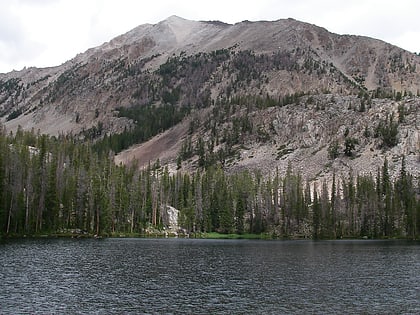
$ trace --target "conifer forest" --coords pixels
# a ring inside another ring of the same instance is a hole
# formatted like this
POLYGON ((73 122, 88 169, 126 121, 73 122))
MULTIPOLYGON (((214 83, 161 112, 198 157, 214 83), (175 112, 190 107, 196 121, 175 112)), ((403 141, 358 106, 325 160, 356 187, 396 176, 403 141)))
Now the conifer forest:
POLYGON ((406 171, 404 158, 398 178, 390 178, 387 159, 375 174, 349 174, 344 178, 334 176, 332 183, 323 182, 310 184, 290 164, 286 173, 280 176, 278 169, 264 177, 257 171, 244 171, 233 174, 225 172, 222 165, 211 165, 199 168, 194 172, 171 172, 157 161, 143 168, 115 165, 112 154, 98 153, 90 143, 78 141, 70 135, 57 137, 25 132, 20 129, 14 134, 2 131, 0 135, 0 226, 2 236, 51 235, 78 229, 89 235, 108 236, 123 234, 145 236, 150 229, 163 230, 162 209, 169 205, 179 210, 179 224, 187 234, 193 236, 203 232, 236 233, 253 233, 275 238, 338 238, 357 237, 380 238, 417 238, 420 233, 420 203, 416 196, 419 189, 418 182, 406 171))

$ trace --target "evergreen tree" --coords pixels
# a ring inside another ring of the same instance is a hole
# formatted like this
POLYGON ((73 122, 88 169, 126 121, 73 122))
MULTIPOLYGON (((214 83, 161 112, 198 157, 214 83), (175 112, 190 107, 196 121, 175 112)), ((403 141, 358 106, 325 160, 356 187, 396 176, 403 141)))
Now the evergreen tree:
POLYGON ((59 203, 57 189, 57 182, 56 184, 57 176, 57 165, 56 154, 53 154, 48 164, 46 189, 45 202, 44 219, 45 217, 45 228, 52 231, 56 230, 58 225, 57 224, 59 212, 59 203))
POLYGON ((294 172, 290 163, 283 178, 276 169, 274 176, 264 177, 260 171, 227 174, 222 167, 209 165, 193 174, 178 172, 170 174, 167 167, 162 168, 159 161, 141 170, 135 165, 128 167, 114 164, 112 153, 106 157, 92 152, 90 145, 77 143, 71 136, 55 138, 43 135, 37 135, 18 129, 17 135, 0 133, 0 234, 17 235, 82 230, 92 234, 138 233, 162 228, 160 208, 169 204, 180 210, 180 224, 190 232, 207 232, 216 231, 224 233, 259 233, 268 232, 286 237, 308 236, 312 233, 313 238, 360 237, 402 237, 417 238, 420 230, 419 181, 407 172, 405 156, 401 162, 401 170, 397 179, 392 182, 387 159, 379 170, 375 180, 372 175, 359 175, 354 179, 352 172, 340 182, 333 176, 330 193, 325 180, 319 191, 314 183, 312 191, 309 181, 304 181, 298 172, 294 172))
POLYGON ((343 195, 345 207, 345 212, 346 220, 348 224, 346 231, 346 236, 356 235, 357 213, 356 207, 355 198, 356 191, 354 185, 354 178, 351 170, 350 172, 347 181, 343 181, 343 195))
POLYGON ((321 234, 321 227, 322 229, 321 222, 321 204, 319 203, 316 186, 314 184, 313 193, 312 214, 313 238, 316 239, 320 238, 321 234))
MULTIPOLYGON (((8 148, 6 144, 5 139, 3 132, 3 131, 4 130, 0 129, 0 227, 1 231, 4 231, 5 226, 6 222, 5 218, 6 216, 5 206, 6 198, 5 190, 6 186, 5 179, 5 167, 6 165, 5 156, 8 148)), ((1 128, 1 124, 0 127, 1 128)))
POLYGON ((392 232, 393 219, 392 216, 392 190, 390 177, 388 167, 388 162, 385 157, 384 163, 382 167, 382 183, 381 187, 382 195, 383 219, 383 225, 382 230, 384 236, 391 236, 392 232))
POLYGON ((417 232, 416 225, 416 210, 415 206, 416 202, 415 197, 415 191, 413 185, 413 180, 411 176, 407 174, 405 156, 403 156, 401 164, 400 176, 395 183, 395 194, 398 201, 397 207, 400 209, 403 216, 405 229, 405 233, 410 237, 414 238, 417 232))

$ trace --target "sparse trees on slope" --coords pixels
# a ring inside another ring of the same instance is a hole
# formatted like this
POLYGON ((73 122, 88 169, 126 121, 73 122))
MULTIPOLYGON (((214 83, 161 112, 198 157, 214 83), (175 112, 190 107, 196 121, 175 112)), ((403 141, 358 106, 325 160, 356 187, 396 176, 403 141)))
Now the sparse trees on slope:
POLYGON ((338 237, 418 237, 420 229, 419 189, 414 178, 407 172, 404 158, 399 176, 394 183, 390 178, 387 159, 375 178, 371 175, 348 176, 339 181, 334 177, 331 187, 324 181, 321 187, 312 186, 290 167, 282 178, 277 170, 271 178, 265 178, 257 171, 253 173, 245 171, 234 174, 226 174, 221 166, 210 166, 193 174, 180 173, 171 174, 157 162, 139 171, 136 167, 115 166, 112 156, 100 156, 93 152, 87 144, 78 144, 71 137, 57 141, 54 137, 30 134, 19 131, 15 136, 0 134, 0 226, 2 234, 17 235, 82 230, 92 234, 143 233, 151 226, 161 228, 161 206, 172 205, 180 210, 181 225, 190 232, 261 233, 287 237, 333 238, 338 237))

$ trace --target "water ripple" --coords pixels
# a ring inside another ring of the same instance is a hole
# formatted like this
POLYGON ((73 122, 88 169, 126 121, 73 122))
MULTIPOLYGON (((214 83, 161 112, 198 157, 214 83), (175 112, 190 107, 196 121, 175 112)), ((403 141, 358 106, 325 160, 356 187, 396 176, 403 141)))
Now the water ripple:
POLYGON ((39 240, 19 240, 0 244, 1 273, 0 278, 0 314, 345 314, 420 314, 420 244, 413 242, 367 241, 347 241, 325 242, 297 241, 195 240, 114 239, 95 240, 45 239, 39 240))

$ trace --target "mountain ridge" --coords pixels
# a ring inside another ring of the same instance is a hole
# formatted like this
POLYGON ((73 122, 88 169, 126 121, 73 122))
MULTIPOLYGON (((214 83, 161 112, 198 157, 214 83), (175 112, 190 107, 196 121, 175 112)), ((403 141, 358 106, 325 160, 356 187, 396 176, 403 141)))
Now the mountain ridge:
MULTIPOLYGON (((403 155, 408 155, 408 167, 417 175, 420 152, 419 114, 420 64, 420 57, 383 41, 363 36, 334 34, 321 27, 291 19, 272 21, 244 21, 233 24, 211 21, 190 21, 174 15, 158 23, 141 25, 97 47, 91 48, 59 66, 47 68, 31 68, 0 75, 0 110, 1 122, 7 130, 32 129, 51 134, 72 133, 83 139, 98 141, 103 137, 121 133, 136 127, 136 119, 121 115, 121 108, 129 109, 138 106, 188 108, 191 112, 179 123, 115 157, 118 162, 130 163, 137 155, 142 166, 149 163, 147 156, 163 160, 175 170, 179 153, 185 140, 190 138, 194 147, 201 138, 207 143, 212 140, 221 141, 208 150, 209 155, 231 149, 230 163, 223 165, 233 171, 244 168, 262 168, 268 173, 278 166, 284 171, 290 161, 299 168, 312 164, 312 170, 304 174, 309 178, 321 178, 324 171, 329 176, 334 172, 364 171, 370 162, 369 173, 382 164, 386 156, 395 174, 403 155), (399 120, 399 107, 407 109, 405 126, 401 121, 398 143, 391 148, 382 147, 379 135, 363 138, 364 127, 373 135, 379 127, 391 114, 399 120), (234 142, 226 146, 226 136, 210 134, 205 122, 229 135, 240 121, 252 127, 242 128, 234 142), (359 139, 354 156, 348 157, 343 154, 344 142, 350 137, 359 139), (328 147, 332 141, 339 141, 340 153, 336 159, 328 160, 328 147), (200 122, 191 135, 189 125, 195 119, 200 122), (214 110, 223 112, 227 116, 214 119, 214 110), (297 132, 283 134, 279 125, 297 132), (322 112, 332 118, 325 122, 322 112), (258 159, 249 156, 258 156, 260 151, 265 151, 258 159), (373 160, 369 158, 371 152, 377 156, 373 160), (150 154, 152 147, 161 148, 150 154), (148 147, 149 155, 141 150, 148 147), (352 116, 353 122, 344 121, 352 116), (311 146, 317 149, 307 150, 311 146), (347 127, 348 135, 344 136, 347 127)), ((180 164, 186 170, 197 168, 199 155, 191 152, 192 156, 180 164)))

